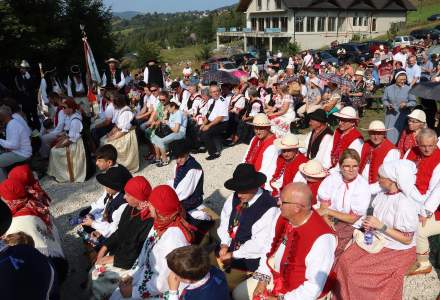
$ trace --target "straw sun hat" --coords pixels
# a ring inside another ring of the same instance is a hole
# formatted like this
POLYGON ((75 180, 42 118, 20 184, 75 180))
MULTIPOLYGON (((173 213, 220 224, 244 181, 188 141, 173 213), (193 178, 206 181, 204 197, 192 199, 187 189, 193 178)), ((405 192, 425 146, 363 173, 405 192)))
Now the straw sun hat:
POLYGON ((315 178, 323 178, 327 176, 328 174, 327 170, 326 170, 318 160, 310 160, 309 162, 303 163, 299 166, 299 171, 305 176, 315 178))
POLYGON ((352 120, 359 120, 359 117, 357 111, 352 107, 349 106, 342 108, 341 111, 334 113, 334 117, 335 116, 338 118, 352 120))
POLYGON ((296 149, 300 147, 300 143, 298 138, 296 135, 289 133, 285 135, 284 136, 284 137, 276 139, 274 142, 274 144, 278 149, 283 150, 292 149, 296 149))
POLYGON ((266 114, 262 113, 259 113, 255 115, 252 122, 248 124, 255 126, 256 127, 269 127, 272 125, 269 119, 266 114))
POLYGON ((391 130, 386 128, 384 123, 383 122, 378 120, 373 120, 369 125, 368 129, 363 129, 361 130, 366 130, 372 132, 385 132, 391 130))

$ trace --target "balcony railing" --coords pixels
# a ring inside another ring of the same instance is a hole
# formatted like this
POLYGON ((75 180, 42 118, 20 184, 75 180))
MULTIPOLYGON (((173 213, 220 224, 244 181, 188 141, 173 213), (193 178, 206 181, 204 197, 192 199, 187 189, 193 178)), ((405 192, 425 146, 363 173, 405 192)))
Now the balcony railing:
POLYGON ((223 27, 219 27, 218 29, 217 27, 217 33, 225 33, 229 32, 238 33, 242 32, 243 33, 250 33, 254 32, 265 33, 280 33, 287 32, 287 29, 275 28, 266 28, 263 30, 254 29, 250 28, 245 28, 233 27, 227 28, 223 27))

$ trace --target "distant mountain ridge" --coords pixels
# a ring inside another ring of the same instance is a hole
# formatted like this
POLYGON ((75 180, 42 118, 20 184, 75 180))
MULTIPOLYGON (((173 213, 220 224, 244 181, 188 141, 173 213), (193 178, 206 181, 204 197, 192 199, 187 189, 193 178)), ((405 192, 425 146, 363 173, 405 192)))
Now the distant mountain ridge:
POLYGON ((112 13, 114 17, 118 17, 122 19, 129 20, 130 20, 134 17, 138 15, 143 15, 144 13, 137 11, 124 11, 122 12, 112 12, 112 13))

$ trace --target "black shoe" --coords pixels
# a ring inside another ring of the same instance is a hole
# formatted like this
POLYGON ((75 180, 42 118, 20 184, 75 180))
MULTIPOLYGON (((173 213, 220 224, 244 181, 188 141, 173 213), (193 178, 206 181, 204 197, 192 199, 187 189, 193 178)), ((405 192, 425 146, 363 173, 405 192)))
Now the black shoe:
POLYGON ((207 151, 207 149, 203 147, 202 147, 198 149, 198 153, 206 153, 207 151))
POLYGON ((220 157, 220 154, 218 153, 214 153, 216 154, 210 155, 205 159, 208 160, 214 160, 220 157))

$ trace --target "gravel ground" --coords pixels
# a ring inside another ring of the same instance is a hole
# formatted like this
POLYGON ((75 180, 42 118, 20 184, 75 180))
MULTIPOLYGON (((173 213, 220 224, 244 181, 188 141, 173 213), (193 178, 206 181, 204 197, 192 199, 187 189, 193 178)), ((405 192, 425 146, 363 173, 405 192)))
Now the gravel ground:
MULTIPOLYGON (((70 265, 70 272, 67 280, 64 284, 62 290, 63 300, 87 300, 86 293, 80 288, 80 284, 87 278, 86 272, 87 264, 84 256, 81 242, 76 238, 74 229, 68 224, 68 218, 73 215, 77 215, 80 210, 86 207, 102 193, 102 189, 95 179, 79 184, 60 184, 46 177, 41 181, 43 186, 53 200, 51 210, 60 233, 64 250, 70 265)), ((223 151, 221 158, 214 161, 205 161, 206 154, 194 155, 203 166, 205 174, 204 188, 205 194, 205 204, 219 213, 225 200, 229 193, 223 186, 224 181, 231 177, 235 167, 241 160, 247 146, 241 145, 232 148, 228 148, 223 151)), ((407 278, 405 281, 404 300, 427 300, 436 299, 440 292, 439 269, 429 274, 407 278)), ((141 169, 136 175, 144 175, 153 186, 164 183, 172 177, 173 163, 166 167, 160 168, 142 163, 141 169)))

